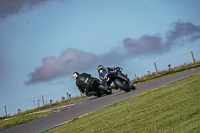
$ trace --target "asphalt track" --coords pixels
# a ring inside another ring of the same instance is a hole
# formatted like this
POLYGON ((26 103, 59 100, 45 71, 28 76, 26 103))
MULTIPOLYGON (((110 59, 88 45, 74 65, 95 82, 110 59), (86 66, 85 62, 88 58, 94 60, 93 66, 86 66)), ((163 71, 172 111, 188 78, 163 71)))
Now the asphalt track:
POLYGON ((190 71, 176 75, 169 77, 168 77, 154 81, 142 84, 136 86, 136 90, 131 91, 126 93, 127 92, 121 91, 114 91, 113 94, 107 96, 103 96, 99 98, 93 97, 67 104, 62 106, 58 108, 56 108, 59 112, 31 121, 8 128, 9 129, 0 130, 0 133, 35 133, 47 131, 50 129, 68 122, 69 121, 75 118, 77 118, 88 114, 89 113, 94 112, 107 107, 113 104, 130 98, 157 88, 174 83, 175 82, 182 80, 198 73, 200 73, 200 69, 190 71))

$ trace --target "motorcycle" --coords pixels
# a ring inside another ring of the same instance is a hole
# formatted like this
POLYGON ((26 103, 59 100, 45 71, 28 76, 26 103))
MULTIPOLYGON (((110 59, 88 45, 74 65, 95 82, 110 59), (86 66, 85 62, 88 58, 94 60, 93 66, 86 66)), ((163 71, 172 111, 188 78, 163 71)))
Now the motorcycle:
POLYGON ((92 84, 92 88, 96 88, 94 90, 98 92, 97 95, 93 95, 99 97, 100 97, 105 94, 108 95, 112 93, 112 91, 111 90, 107 90, 104 85, 103 82, 102 82, 98 79, 96 80, 94 80, 92 84))
POLYGON ((104 83, 100 82, 99 81, 98 90, 98 91, 100 95, 98 96, 104 95, 104 94, 108 95, 112 94, 112 90, 109 90, 109 91, 105 89, 104 83))
POLYGON ((126 75, 122 73, 122 70, 124 69, 117 67, 116 70, 112 71, 106 73, 106 75, 110 82, 113 82, 114 84, 115 89, 119 89, 125 91, 125 92, 129 92, 130 90, 134 90, 136 89, 134 85, 131 84, 133 83, 131 83, 129 78, 126 76, 128 76, 126 73, 126 75))

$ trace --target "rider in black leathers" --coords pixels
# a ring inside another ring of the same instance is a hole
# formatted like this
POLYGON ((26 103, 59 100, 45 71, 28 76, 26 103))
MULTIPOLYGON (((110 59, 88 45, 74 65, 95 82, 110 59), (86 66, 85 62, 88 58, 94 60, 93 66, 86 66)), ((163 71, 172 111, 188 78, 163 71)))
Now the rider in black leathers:
POLYGON ((92 78, 90 74, 84 73, 79 74, 78 72, 74 72, 73 75, 74 79, 76 80, 76 84, 78 88, 81 92, 86 94, 88 96, 94 95, 97 96, 101 96, 101 95, 97 89, 100 81, 99 79, 93 77, 92 78))

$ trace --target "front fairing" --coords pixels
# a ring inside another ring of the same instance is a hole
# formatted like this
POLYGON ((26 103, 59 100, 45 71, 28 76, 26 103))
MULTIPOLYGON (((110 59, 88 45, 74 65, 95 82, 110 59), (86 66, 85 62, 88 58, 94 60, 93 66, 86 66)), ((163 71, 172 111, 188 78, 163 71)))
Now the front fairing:
POLYGON ((117 77, 118 77, 128 82, 129 82, 129 80, 122 72, 118 72, 117 77))
POLYGON ((132 88, 133 85, 132 84, 127 76, 121 72, 118 72, 117 77, 124 83, 122 84, 126 84, 130 87, 128 88, 132 88))

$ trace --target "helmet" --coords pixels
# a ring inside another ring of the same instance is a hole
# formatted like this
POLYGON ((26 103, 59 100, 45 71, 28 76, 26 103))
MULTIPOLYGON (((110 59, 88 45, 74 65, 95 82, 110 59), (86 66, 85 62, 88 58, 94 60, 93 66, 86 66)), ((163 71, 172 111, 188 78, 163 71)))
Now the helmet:
POLYGON ((76 80, 76 79, 79 74, 78 72, 74 72, 73 75, 74 79, 76 80))
POLYGON ((99 70, 104 68, 104 66, 102 65, 100 65, 96 68, 99 70))

